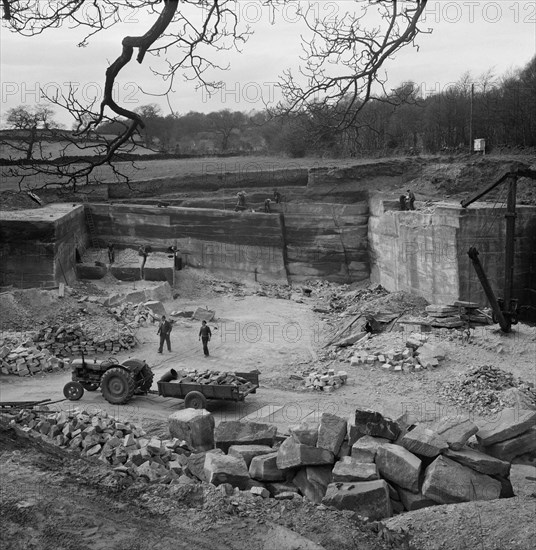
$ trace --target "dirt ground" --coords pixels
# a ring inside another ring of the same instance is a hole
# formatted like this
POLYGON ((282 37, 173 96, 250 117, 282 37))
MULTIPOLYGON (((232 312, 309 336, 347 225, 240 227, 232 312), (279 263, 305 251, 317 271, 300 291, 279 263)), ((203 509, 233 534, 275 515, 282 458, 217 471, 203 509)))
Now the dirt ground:
MULTIPOLYGON (((125 549, 220 548, 286 549, 311 548, 311 540, 327 549, 368 548, 460 549, 464 548, 505 549, 534 548, 536 505, 536 467, 528 457, 512 469, 512 481, 519 496, 489 503, 440 506, 395 517, 388 524, 394 529, 409 529, 414 541, 408 547, 404 537, 371 525, 365 526, 350 515, 305 503, 282 504, 274 500, 231 503, 215 489, 202 489, 200 493, 176 493, 171 486, 111 487, 107 468, 50 446, 13 438, 12 432, 3 432, 0 461, 5 548, 125 549), (35 496, 36 481, 41 489, 35 496)), ((140 345, 129 354, 118 354, 118 360, 132 356, 146 359, 158 378, 171 368, 260 371, 261 387, 242 404, 211 402, 208 407, 218 421, 233 419, 246 419, 274 423, 283 434, 289 426, 303 420, 317 420, 324 411, 347 417, 358 407, 372 408, 395 418, 408 411, 416 421, 428 421, 453 412, 468 412, 477 423, 482 417, 448 401, 440 392, 445 385, 477 366, 494 365, 534 384, 535 380, 536 327, 519 323, 508 336, 490 325, 476 330, 471 344, 461 344, 452 331, 436 331, 429 339, 442 345, 447 355, 437 368, 410 374, 387 372, 370 365, 350 366, 347 349, 338 354, 323 347, 340 324, 348 320, 343 309, 327 314, 312 310, 329 301, 331 287, 315 287, 309 299, 299 289, 275 291, 255 285, 241 286, 219 281, 198 270, 187 269, 180 272, 177 298, 164 304, 168 313, 193 311, 200 306, 217 312, 211 326, 210 358, 204 358, 198 336, 200 322, 177 316, 173 327, 171 352, 157 353, 156 325, 143 326, 135 333, 140 345), (320 366, 348 371, 348 383, 332 393, 306 391, 298 376, 320 366)), ((86 408, 93 411, 102 410, 143 426, 149 433, 166 436, 168 415, 184 406, 181 400, 156 396, 136 397, 126 406, 111 406, 96 392, 86 392, 79 402, 57 402, 54 408, 86 408)), ((0 376, 0 400, 5 401, 42 399, 63 400, 62 387, 70 378, 69 371, 26 378, 0 376)), ((369 345, 371 350, 403 347, 408 333, 395 331, 374 336, 369 345)), ((126 288, 133 283, 115 283, 109 278, 102 282, 80 283, 79 291, 96 296, 126 288)), ((46 301, 25 304, 37 317, 58 307, 60 300, 53 297, 46 301)), ((75 299, 72 310, 81 307, 75 299)))

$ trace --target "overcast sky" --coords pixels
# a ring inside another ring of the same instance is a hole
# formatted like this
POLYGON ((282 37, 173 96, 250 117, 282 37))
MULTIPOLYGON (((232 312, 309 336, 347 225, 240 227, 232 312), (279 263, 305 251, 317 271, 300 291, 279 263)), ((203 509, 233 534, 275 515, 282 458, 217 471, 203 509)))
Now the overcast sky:
MULTIPOLYGON (((536 53, 536 0, 502 0, 493 2, 469 0, 431 0, 420 29, 431 29, 433 33, 420 35, 417 40, 419 49, 408 47, 385 65, 390 89, 406 80, 416 81, 425 94, 444 89, 468 70, 476 77, 491 68, 496 75, 524 66, 536 53)), ((75 47, 82 37, 81 30, 53 29, 33 38, 24 38, 1 28, 1 105, 2 115, 11 107, 23 104, 32 105, 39 101, 39 86, 52 93, 56 88, 66 92, 69 81, 77 84, 80 99, 100 98, 105 70, 121 50, 120 41, 124 35, 143 34, 155 18, 134 13, 125 14, 125 23, 97 36, 84 48, 75 47)), ((273 13, 258 0, 241 0, 237 5, 241 25, 249 24, 255 32, 243 47, 243 53, 222 52, 217 58, 221 64, 231 63, 230 71, 212 74, 212 78, 225 81, 224 88, 210 98, 191 84, 177 81, 169 100, 173 110, 181 114, 190 111, 206 112, 223 109, 248 111, 263 108, 262 99, 278 98, 276 84, 283 69, 298 67, 300 50, 299 35, 306 29, 296 20, 294 2, 278 13, 273 13)), ((159 94, 166 86, 150 72, 156 61, 149 55, 142 66, 132 63, 121 72, 117 87, 117 99, 129 109, 149 103, 158 103, 166 113, 170 111, 163 98, 146 96, 137 87, 159 94)), ((355 7, 351 0, 337 2, 316 0, 309 3, 315 13, 328 16, 339 15, 355 7)), ((58 111, 56 118, 70 128, 72 121, 58 111)), ((357 1, 357 10, 366 0, 357 1)))

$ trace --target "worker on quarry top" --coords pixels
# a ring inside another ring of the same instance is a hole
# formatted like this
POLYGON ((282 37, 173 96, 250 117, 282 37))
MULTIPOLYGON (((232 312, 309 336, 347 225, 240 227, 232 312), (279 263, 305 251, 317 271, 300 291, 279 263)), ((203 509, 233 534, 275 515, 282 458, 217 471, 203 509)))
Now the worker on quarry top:
POLYGON ((246 199, 245 192, 241 191, 237 193, 237 201, 235 209, 235 211, 242 210, 246 209, 246 199))
POLYGON ((407 209, 410 210, 415 210, 415 206, 414 205, 415 201, 415 197, 414 193, 410 190, 408 188, 407 193, 406 199, 407 209))
POLYGON ((271 206, 270 208, 271 199, 269 198, 267 198, 264 203, 264 212, 267 213, 271 213, 271 206))
POLYGON ((108 251, 108 257, 110 266, 111 265, 114 263, 115 259, 115 251, 114 246, 112 243, 108 243, 107 247, 108 251))
POLYGON ((278 189, 274 189, 274 195, 273 193, 275 203, 278 204, 281 202, 281 194, 276 190, 278 189))
POLYGON ((145 245, 141 245, 138 250, 138 254, 141 258, 140 273, 140 277, 143 281, 145 278, 145 272, 144 270, 148 255, 149 255, 149 250, 147 246, 145 245))

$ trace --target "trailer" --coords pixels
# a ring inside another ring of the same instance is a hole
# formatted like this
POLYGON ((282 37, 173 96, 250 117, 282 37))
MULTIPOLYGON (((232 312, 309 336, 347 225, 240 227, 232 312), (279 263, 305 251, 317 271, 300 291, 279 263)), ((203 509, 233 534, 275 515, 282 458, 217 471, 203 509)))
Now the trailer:
POLYGON ((206 408, 207 400, 218 400, 239 402, 244 400, 248 394, 254 394, 259 386, 259 376, 258 372, 234 372, 235 376, 242 379, 246 382, 242 385, 226 384, 221 385, 215 384, 207 384, 185 383, 169 380, 176 376, 171 369, 171 376, 157 382, 158 392, 149 392, 156 393, 163 397, 168 397, 184 399, 186 408, 202 409, 206 408))

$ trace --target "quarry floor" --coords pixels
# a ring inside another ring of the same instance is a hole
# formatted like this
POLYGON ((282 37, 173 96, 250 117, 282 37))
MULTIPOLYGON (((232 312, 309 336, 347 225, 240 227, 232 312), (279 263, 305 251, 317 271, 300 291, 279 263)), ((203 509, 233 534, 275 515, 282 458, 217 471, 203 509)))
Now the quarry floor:
MULTIPOLYGON (((246 548, 267 550, 320 548, 299 536, 307 537, 327 549, 366 548, 463 549, 528 549, 536 546, 536 529, 532 521, 536 516, 536 467, 530 463, 514 465, 511 478, 518 496, 512 499, 436 507, 394 517, 388 524, 408 530, 413 534, 412 547, 398 540, 360 531, 347 516, 317 507, 280 510, 274 517, 273 503, 266 502, 255 517, 224 517, 216 522, 206 508, 215 505, 208 494, 201 504, 192 504, 187 495, 172 496, 153 487, 140 494, 119 491, 100 485, 106 474, 105 468, 60 450, 14 440, 4 433, 0 454, 0 472, 4 516, 10 528, 1 535, 9 548, 111 548, 115 549, 246 548), (22 486, 32 486, 37 480, 44 485, 42 499, 13 499, 22 486)), ((437 392, 441 385, 473 367, 488 363, 535 383, 536 327, 518 324, 512 334, 505 335, 492 326, 476 330, 473 343, 462 345, 447 338, 441 341, 447 356, 436 369, 407 374, 387 372, 370 365, 351 366, 345 360, 318 361, 335 327, 345 320, 313 311, 315 296, 306 299, 297 288, 290 299, 254 295, 255 286, 239 293, 225 292, 192 270, 192 277, 182 276, 177 298, 164 304, 168 313, 205 307, 215 311, 215 319, 209 323, 213 333, 209 358, 204 357, 198 337, 200 322, 177 316, 171 338, 172 352, 157 353, 158 341, 154 324, 137 330, 138 346, 129 354, 117 355, 119 360, 131 356, 145 359, 153 368, 156 380, 171 368, 260 371, 261 388, 242 403, 210 402, 208 406, 216 421, 242 419, 274 423, 283 434, 291 423, 317 419, 324 411, 346 417, 358 407, 372 408, 394 418, 409 410, 419 422, 462 411, 443 401, 437 392), (348 371, 349 383, 332 393, 304 391, 293 377, 319 364, 348 371)), ((56 403, 57 408, 83 407, 95 411, 103 408, 115 416, 141 425, 151 434, 167 436, 167 416, 184 405, 181 400, 155 396, 137 397, 125 406, 111 406, 96 392, 86 392, 80 401, 56 403)), ((0 376, 1 401, 50 399, 63 400, 62 388, 70 378, 69 371, 26 378, 0 376)), ((404 345, 406 333, 394 332, 373 337, 374 344, 387 349, 404 345)), ((106 281, 91 283, 95 291, 112 293, 118 289, 106 281)))

